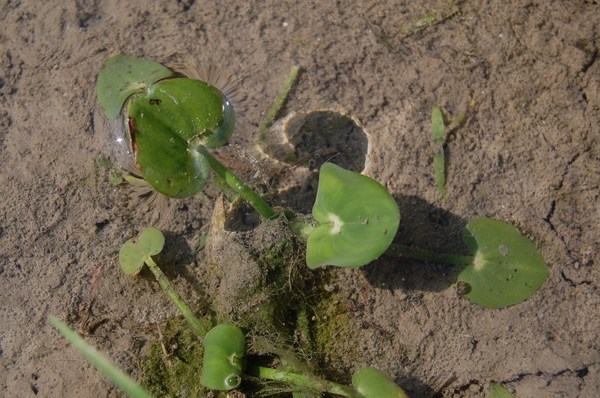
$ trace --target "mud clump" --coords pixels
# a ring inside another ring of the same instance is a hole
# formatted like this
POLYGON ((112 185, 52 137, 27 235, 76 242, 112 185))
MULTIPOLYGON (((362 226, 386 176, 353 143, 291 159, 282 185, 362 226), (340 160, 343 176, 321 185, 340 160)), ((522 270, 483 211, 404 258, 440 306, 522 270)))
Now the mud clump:
POLYGON ((284 218, 261 222, 255 229, 230 230, 231 225, 240 225, 236 222, 238 208, 230 209, 221 198, 217 201, 211 222, 211 228, 205 249, 204 265, 206 272, 203 278, 207 294, 213 298, 213 308, 219 322, 233 322, 254 335, 263 335, 278 341, 289 341, 296 327, 297 315, 304 305, 306 292, 311 289, 313 276, 304 263, 304 246, 289 229, 284 218))

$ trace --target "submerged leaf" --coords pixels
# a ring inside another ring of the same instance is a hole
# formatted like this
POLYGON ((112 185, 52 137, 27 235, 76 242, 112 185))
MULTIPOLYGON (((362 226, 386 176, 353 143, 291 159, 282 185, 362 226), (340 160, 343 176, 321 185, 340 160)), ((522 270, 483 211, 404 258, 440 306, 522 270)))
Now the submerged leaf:
POLYGON ((184 78, 167 79, 156 84, 149 90, 132 99, 127 111, 130 135, 136 152, 136 161, 146 181, 156 190, 169 197, 180 198, 192 196, 203 188, 208 180, 209 172, 208 160, 197 150, 201 145, 211 148, 222 146, 230 137, 233 131, 235 120, 232 106, 218 89, 202 81, 184 78))
POLYGON ((145 88, 158 81, 174 75, 172 70, 154 61, 121 54, 112 57, 106 60, 97 80, 97 93, 98 99, 106 114, 109 119, 115 119, 119 114, 127 99, 133 94, 137 92, 142 92, 145 88))
POLYGON ((122 245, 119 254, 119 261, 123 272, 129 275, 135 275, 141 270, 148 256, 159 254, 162 250, 164 246, 164 237, 162 233, 159 229, 152 227, 148 227, 141 232, 138 237, 130 239, 122 245))
POLYGON ((548 276, 548 270, 543 258, 533 243, 527 238, 520 234, 513 225, 496 220, 483 218, 472 220, 466 227, 465 242, 473 254, 473 263, 463 270, 459 276, 458 281, 467 284, 469 289, 465 296, 475 303, 488 308, 502 308, 525 301, 541 287, 548 276))
POLYGON ((385 188, 375 180, 360 174, 349 171, 331 163, 326 163, 321 167, 317 195, 313 210, 313 217, 319 224, 309 235, 307 243, 307 263, 310 268, 314 268, 330 265, 353 268, 357 268, 374 260, 384 253, 391 243, 398 229, 400 217, 398 208, 393 198, 385 188))

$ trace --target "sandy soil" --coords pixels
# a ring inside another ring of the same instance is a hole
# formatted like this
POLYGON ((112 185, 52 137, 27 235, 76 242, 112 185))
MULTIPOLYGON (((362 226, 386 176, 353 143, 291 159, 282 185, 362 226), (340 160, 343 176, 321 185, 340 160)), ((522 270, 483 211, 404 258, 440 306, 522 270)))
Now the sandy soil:
MULTIPOLYGON (((363 365, 375 365, 394 377, 412 396, 485 397, 490 381, 504 382, 520 397, 596 397, 600 388, 599 246, 600 204, 600 5, 598 1, 471 0, 458 3, 455 14, 432 26, 423 26, 422 16, 435 9, 438 17, 454 9, 448 0, 354 2, 229 2, 184 0, 123 2, 86 0, 37 2, 4 0, 0 6, 0 168, 0 395, 7 397, 115 397, 121 395, 62 340, 46 319, 52 313, 67 321, 134 375, 147 340, 157 338, 157 324, 176 313, 150 278, 133 280, 121 275, 115 256, 122 242, 152 222, 148 214, 126 208, 124 190, 110 186, 102 159, 110 155, 106 137, 98 127, 94 82, 104 59, 119 52, 151 58, 163 63, 190 62, 222 66, 242 78, 240 91, 244 106, 228 155, 245 155, 235 169, 260 183, 263 170, 254 162, 258 127, 293 64, 303 68, 283 113, 330 109, 345 113, 360 121, 371 139, 367 173, 384 184, 396 198, 403 216, 397 241, 450 252, 460 250, 459 231, 470 217, 487 216, 511 222, 537 244, 551 269, 548 281, 530 301, 502 310, 485 310, 460 298, 452 284, 455 270, 436 265, 383 259, 359 271, 336 270, 336 289, 361 326, 358 348, 363 365), (448 142, 448 193, 446 202, 440 202, 433 179, 430 143, 430 111, 437 104, 451 114, 469 110, 468 122, 448 142)), ((201 298, 197 280, 202 264, 194 252, 199 237, 208 230, 214 188, 192 200, 174 202, 159 216, 178 260, 166 271, 188 300, 201 298)))

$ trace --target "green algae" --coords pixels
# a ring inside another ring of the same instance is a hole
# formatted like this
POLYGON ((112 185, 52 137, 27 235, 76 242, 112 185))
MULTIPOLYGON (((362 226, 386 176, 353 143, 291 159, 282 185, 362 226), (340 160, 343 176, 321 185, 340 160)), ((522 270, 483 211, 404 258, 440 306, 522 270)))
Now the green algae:
POLYGON ((345 377, 351 371, 354 364, 363 362, 363 356, 358 343, 361 339, 361 329, 359 320, 353 315, 348 300, 344 294, 337 292, 331 294, 327 297, 321 296, 315 307, 315 314, 313 325, 316 352, 318 353, 322 367, 328 370, 328 375, 337 379, 345 377))
POLYGON ((161 333, 161 338, 151 343, 148 350, 144 356, 142 366, 142 383, 149 392, 158 397, 177 398, 206 396, 208 392, 200 383, 200 376, 202 367, 203 349, 202 342, 182 317, 175 317, 168 320, 161 333))

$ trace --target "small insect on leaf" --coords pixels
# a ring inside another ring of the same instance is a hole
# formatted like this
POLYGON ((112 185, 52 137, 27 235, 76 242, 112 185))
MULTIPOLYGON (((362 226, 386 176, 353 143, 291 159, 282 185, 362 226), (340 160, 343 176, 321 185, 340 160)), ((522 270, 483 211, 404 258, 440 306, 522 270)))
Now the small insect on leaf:
POLYGON ((204 353, 202 375, 200 381, 203 386, 212 390, 227 391, 236 388, 241 384, 242 380, 241 376, 244 369, 245 343, 245 337, 242 331, 236 326, 229 324, 220 324, 210 330, 204 338, 204 353))
POLYGON ((106 114, 109 119, 115 119, 119 114, 126 101, 132 94, 141 92, 147 87, 156 82, 174 75, 173 71, 157 62, 131 56, 119 54, 106 60, 102 69, 99 74, 97 84, 97 93, 98 99, 106 114))
POLYGON ((141 269, 149 256, 155 255, 160 253, 164 246, 164 237, 162 233, 159 229, 152 227, 148 227, 141 232, 138 237, 130 239, 122 245, 119 254, 119 260, 122 271, 128 275, 136 275, 141 269))

